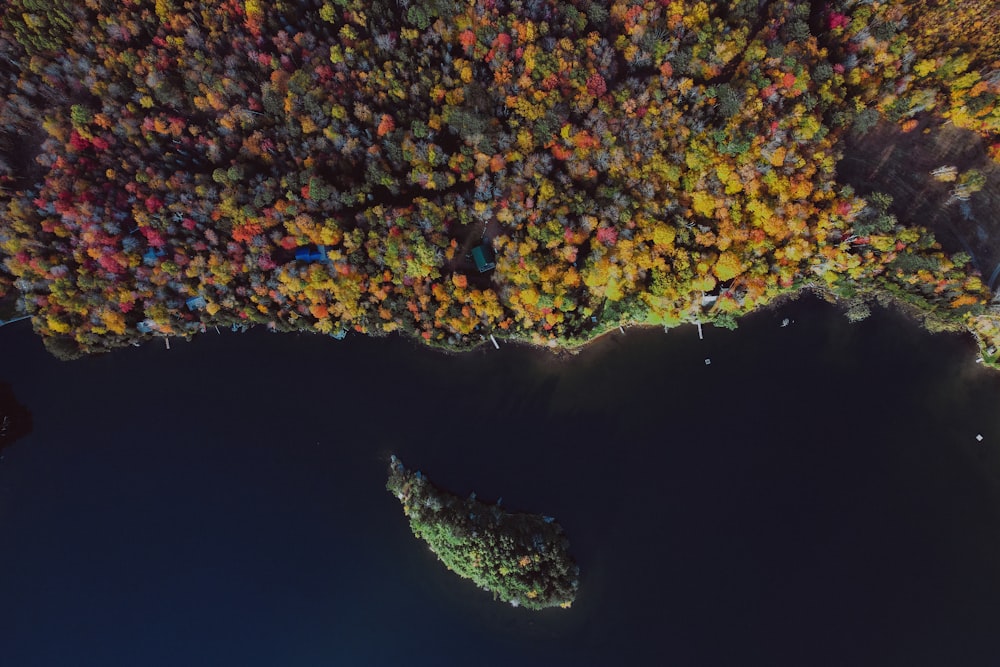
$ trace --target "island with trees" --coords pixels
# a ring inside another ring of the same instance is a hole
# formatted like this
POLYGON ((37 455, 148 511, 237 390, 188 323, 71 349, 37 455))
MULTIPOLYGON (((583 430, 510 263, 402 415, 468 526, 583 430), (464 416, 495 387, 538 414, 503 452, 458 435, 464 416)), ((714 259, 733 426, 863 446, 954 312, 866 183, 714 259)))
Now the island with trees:
POLYGON ((578 569, 568 552, 569 544, 560 525, 551 518, 535 514, 511 513, 501 509, 500 504, 488 504, 471 497, 461 498, 437 488, 421 473, 408 470, 394 455, 390 463, 387 488, 402 504, 414 535, 424 540, 447 568, 493 594, 495 599, 531 609, 554 607, 568 608, 576 596, 578 585, 578 569))
POLYGON ((861 319, 874 298, 902 305, 931 328, 972 331, 991 365, 1000 349, 1000 311, 991 298, 1000 273, 995 213, 1000 203, 1000 19, 993 0, 827 0, 215 0, 9 0, 0 16, 0 298, 12 298, 53 352, 67 358, 160 337, 190 337, 211 327, 259 327, 333 335, 398 333, 448 349, 468 349, 494 337, 559 348, 577 346, 623 324, 673 326, 696 321, 734 328, 740 316, 804 288, 820 292, 861 319))

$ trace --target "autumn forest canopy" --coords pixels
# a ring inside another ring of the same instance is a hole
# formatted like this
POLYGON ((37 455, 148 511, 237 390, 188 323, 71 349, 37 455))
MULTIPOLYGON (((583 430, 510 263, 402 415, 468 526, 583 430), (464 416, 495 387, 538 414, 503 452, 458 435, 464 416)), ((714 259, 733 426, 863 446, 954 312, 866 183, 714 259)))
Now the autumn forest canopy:
MULTIPOLYGON (((1000 16, 991 0, 670 1, 440 0, 12 0, 0 17, 0 295, 18 303, 52 351, 67 358, 156 336, 191 336, 212 325, 253 325, 330 334, 402 332, 451 349, 478 345, 489 334, 541 344, 576 344, 621 323, 678 324, 697 320, 732 327, 738 317, 783 295, 808 287, 861 306, 872 294, 894 299, 937 327, 972 329, 992 362, 1000 332, 988 284, 961 248, 944 247, 930 230, 892 214, 892 197, 878 191, 862 196, 837 176, 846 141, 888 124, 918 139, 950 126, 970 134, 994 162, 1000 160, 1000 16), (481 273, 475 251, 496 262, 481 273)), ((978 195, 988 181, 980 168, 934 174, 958 204, 978 195)))

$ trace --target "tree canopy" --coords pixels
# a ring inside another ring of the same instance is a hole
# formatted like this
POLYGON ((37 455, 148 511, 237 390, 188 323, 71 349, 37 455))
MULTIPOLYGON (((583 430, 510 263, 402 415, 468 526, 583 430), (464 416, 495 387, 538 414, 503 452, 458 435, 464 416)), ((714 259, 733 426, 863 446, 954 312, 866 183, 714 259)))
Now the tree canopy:
POLYGON ((255 326, 330 334, 403 332, 437 345, 461 348, 478 344, 491 333, 544 344, 579 342, 623 321, 674 324, 693 320, 729 322, 780 295, 810 285, 844 296, 873 287, 891 292, 944 321, 972 326, 988 339, 998 317, 988 310, 989 290, 967 264, 959 264, 924 229, 896 220, 836 179, 844 136, 887 121, 912 130, 917 122, 948 122, 979 134, 1000 158, 1000 70, 995 13, 989 0, 948 5, 927 0, 712 2, 701 0, 474 0, 366 1, 151 0, 11 1, 0 19, 0 87, 0 295, 13 292, 52 351, 71 357, 159 335, 191 336, 211 325, 255 326), (480 275, 469 251, 483 242, 496 254, 496 270, 480 275))
POLYGON ((448 569, 493 593, 495 598, 513 605, 536 609, 558 606, 568 609, 575 597, 578 585, 578 569, 568 554, 568 542, 561 527, 551 518, 533 514, 509 513, 499 507, 478 501, 473 497, 463 499, 436 488, 421 473, 407 470, 395 456, 391 458, 387 488, 402 504, 414 535, 424 540, 448 569))

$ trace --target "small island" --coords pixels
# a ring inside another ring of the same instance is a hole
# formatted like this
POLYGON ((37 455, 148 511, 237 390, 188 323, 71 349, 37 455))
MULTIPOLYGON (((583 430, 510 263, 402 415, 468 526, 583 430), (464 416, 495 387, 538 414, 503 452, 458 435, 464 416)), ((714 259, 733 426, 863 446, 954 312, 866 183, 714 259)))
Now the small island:
POLYGON ((574 600, 578 586, 578 569, 568 553, 568 541, 561 526, 551 518, 536 514, 510 513, 502 510, 499 503, 492 505, 476 500, 474 495, 464 499, 437 488, 418 471, 409 471, 394 455, 391 459, 387 487, 401 502, 414 534, 427 542, 431 549, 450 570, 493 593, 493 598, 535 610, 557 606, 567 609, 574 600))

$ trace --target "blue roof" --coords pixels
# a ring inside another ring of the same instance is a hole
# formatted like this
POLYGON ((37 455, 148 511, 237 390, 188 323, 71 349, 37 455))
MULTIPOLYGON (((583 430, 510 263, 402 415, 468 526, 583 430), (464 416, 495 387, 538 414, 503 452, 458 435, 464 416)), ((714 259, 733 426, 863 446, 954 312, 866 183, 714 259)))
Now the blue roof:
POLYGON ((312 250, 309 246, 302 246, 296 249, 295 258, 296 260, 305 261, 312 261, 325 262, 329 259, 326 252, 326 245, 319 245, 316 250, 312 250))
POLYGON ((146 262, 155 262, 156 259, 165 255, 166 254, 166 250, 162 248, 156 248, 150 247, 143 256, 143 260, 146 262))

